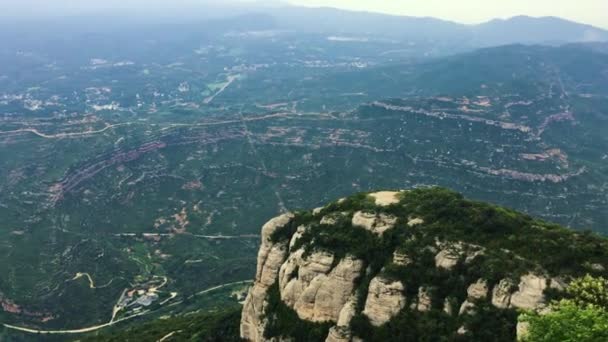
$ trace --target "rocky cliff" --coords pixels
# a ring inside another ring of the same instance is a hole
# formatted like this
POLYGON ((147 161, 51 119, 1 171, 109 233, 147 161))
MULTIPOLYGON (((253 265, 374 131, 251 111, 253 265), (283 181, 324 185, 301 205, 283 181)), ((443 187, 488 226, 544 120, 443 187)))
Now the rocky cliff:
POLYGON ((587 273, 605 275, 608 262, 608 245, 605 239, 589 234, 580 234, 507 209, 467 200, 458 194, 444 189, 433 188, 408 191, 359 194, 311 211, 285 214, 271 220, 262 228, 262 243, 259 251, 256 277, 243 308, 240 329, 241 337, 251 341, 280 340, 316 340, 332 342, 366 340, 499 340, 512 341, 526 332, 526 325, 517 323, 517 314, 525 310, 544 311, 550 299, 559 298, 570 280, 587 273))

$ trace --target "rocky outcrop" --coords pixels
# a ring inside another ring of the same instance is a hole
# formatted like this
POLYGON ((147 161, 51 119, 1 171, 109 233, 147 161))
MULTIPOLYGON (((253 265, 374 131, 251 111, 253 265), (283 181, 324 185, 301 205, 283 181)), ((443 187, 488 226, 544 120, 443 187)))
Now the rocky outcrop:
POLYGON ((451 248, 447 248, 440 251, 435 257, 435 264, 437 268, 441 268, 443 269, 450 270, 456 266, 460 260, 461 256, 459 252, 451 248))
POLYGON ((343 307, 340 312, 338 320, 335 326, 330 329, 326 342, 347 342, 351 340, 352 336, 350 329, 350 324, 353 318, 356 314, 356 309, 357 301, 356 296, 351 296, 347 302, 343 307))
POLYGON ((476 283, 472 284, 468 287, 467 292, 468 298, 473 299, 485 299, 488 295, 488 291, 489 291, 487 282, 483 279, 479 279, 476 283))
POLYGON ((512 290, 515 285, 510 279, 503 279, 492 289, 492 296, 491 303, 498 308, 506 309, 510 307, 511 295, 513 291, 512 290))
POLYGON ((386 231, 393 228, 395 226, 397 219, 396 217, 384 214, 379 214, 366 212, 362 211, 358 211, 353 215, 352 222, 352 226, 363 228, 372 232, 378 235, 382 235, 386 231))
POLYGON ((294 216, 293 214, 284 214, 269 221, 263 226, 261 236, 262 242, 258 254, 256 276, 254 283, 248 294, 244 304, 241 318, 240 331, 242 337, 247 340, 254 341, 263 341, 264 324, 263 317, 263 313, 266 302, 267 291, 275 282, 281 266, 286 257, 287 251, 287 247, 286 243, 280 243, 276 244, 271 241, 272 234, 279 229, 283 228, 290 223, 294 216))
POLYGON ((521 277, 518 287, 518 291, 517 291, 511 295, 510 306, 521 309, 531 310, 536 309, 545 304, 544 290, 548 287, 548 279, 544 277, 532 274, 528 274, 521 277))
POLYGON ((384 191, 380 191, 382 192, 378 192, 369 194, 374 200, 376 205, 381 206, 386 206, 398 203, 400 199, 399 200, 399 195, 404 192, 384 191))
POLYGON ((332 213, 325 216, 321 219, 320 224, 331 225, 337 224, 338 220, 339 220, 344 218, 349 213, 345 212, 340 212, 336 213, 332 213))
MULTIPOLYGON (((259 250, 255 281, 245 301, 241 321, 241 336, 248 341, 264 341, 264 330, 268 326, 273 341, 301 338, 309 329, 314 340, 330 342, 347 342, 360 340, 356 335, 376 337, 386 331, 375 328, 386 324, 402 312, 409 311, 406 315, 422 315, 439 326, 451 327, 450 336, 461 333, 463 339, 474 339, 496 326, 496 317, 476 317, 483 311, 481 305, 492 305, 499 309, 534 310, 541 314, 547 310, 545 291, 551 288, 563 290, 572 269, 566 269, 562 275, 558 267, 533 253, 535 246, 521 248, 506 239, 503 226, 496 234, 490 224, 485 225, 479 235, 475 235, 475 223, 457 221, 483 217, 487 211, 499 222, 514 222, 513 234, 530 231, 535 238, 543 234, 543 223, 525 218, 513 221, 515 213, 468 202, 440 190, 435 198, 432 190, 413 190, 409 192, 380 192, 341 200, 307 213, 285 214, 269 221, 262 229, 262 243, 259 250), (428 213, 441 205, 469 210, 453 219, 428 213), (480 277, 495 273, 498 269, 505 278, 492 284, 480 277), (283 316, 269 312, 268 302, 278 303, 283 316), (293 322, 298 329, 284 333, 278 329, 293 322), (365 332, 352 324, 355 317, 357 322, 367 320, 365 332), (548 264, 557 278, 548 277, 548 264), (522 276, 521 269, 531 268, 522 276), (470 283, 461 283, 465 279, 473 279, 470 283), (362 228, 376 235, 363 233, 362 228), (297 229, 294 222, 301 222, 297 229)), ((608 265, 608 256, 603 259, 593 256, 580 269, 603 272, 601 265, 608 265)), ((517 326, 518 337, 526 333, 527 326, 521 322, 517 326)), ((576 243, 576 239, 565 240, 563 253, 569 253, 570 243, 576 243)), ((412 328, 421 329, 415 319, 412 328)), ((545 240, 554 242, 549 234, 545 240)), ((424 331, 415 333, 424 337, 424 331)))
POLYGON ((475 301, 485 299, 487 298, 489 290, 488 288, 487 281, 480 279, 478 281, 470 285, 467 289, 467 298, 462 304, 459 311, 459 315, 474 313, 475 301))
POLYGON ((379 276, 372 279, 370 283, 366 302, 363 313, 369 320, 372 325, 377 326, 383 325, 400 312, 406 306, 406 299, 404 294, 405 286, 399 281, 392 281, 379 276))
POLYGON ((426 312, 430 310, 431 309, 432 301, 430 290, 429 288, 425 287, 420 287, 418 293, 417 304, 416 309, 421 312, 426 312))
POLYGON ((393 263, 400 266, 406 266, 411 264, 412 262, 411 258, 406 254, 398 251, 393 252, 393 263))
MULTIPOLYGON (((323 273, 321 269, 311 269, 306 267, 306 265, 298 270, 298 276, 290 281, 284 288, 281 288, 281 295, 287 305, 290 305, 297 313, 300 318, 310 321, 317 322, 331 321, 336 322, 342 309, 354 291, 355 281, 361 274, 361 270, 363 266, 363 262, 351 257, 346 257, 339 262, 331 271, 323 273), (300 274, 302 274, 302 280, 300 280, 300 274)), ((330 260, 327 256, 323 256, 321 262, 317 264, 325 269, 326 264, 321 263, 330 260)))

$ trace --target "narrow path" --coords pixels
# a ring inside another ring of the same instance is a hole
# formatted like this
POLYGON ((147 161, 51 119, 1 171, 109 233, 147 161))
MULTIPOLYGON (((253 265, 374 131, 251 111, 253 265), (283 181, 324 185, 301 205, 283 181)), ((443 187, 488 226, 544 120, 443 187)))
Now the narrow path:
POLYGON ((227 76, 228 82, 221 87, 216 93, 209 97, 204 100, 204 104, 208 104, 212 102, 215 98, 216 97, 225 91, 239 76, 237 75, 230 75, 228 77, 227 76))
POLYGON ((164 336, 156 342, 162 342, 168 339, 172 336, 177 333, 179 333, 182 331, 181 330, 175 331, 174 331, 164 336))
POLYGON ((131 122, 122 123, 107 125, 102 129, 96 130, 92 130, 81 132, 66 133, 48 134, 43 133, 39 131, 35 128, 27 128, 9 131, 0 131, 0 135, 3 134, 31 133, 40 137, 47 139, 53 139, 73 137, 79 137, 101 133, 102 133, 112 128, 122 126, 134 124, 131 122))

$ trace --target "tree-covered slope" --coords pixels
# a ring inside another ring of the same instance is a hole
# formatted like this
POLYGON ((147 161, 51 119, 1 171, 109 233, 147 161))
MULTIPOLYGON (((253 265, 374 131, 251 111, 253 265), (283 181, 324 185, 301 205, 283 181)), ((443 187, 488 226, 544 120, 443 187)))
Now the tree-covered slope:
POLYGON ((518 330, 521 338, 528 327, 517 319, 520 313, 549 311, 551 301, 566 297, 568 283, 585 275, 607 276, 608 240, 595 234, 575 232, 502 207, 469 200, 457 193, 441 188, 428 188, 398 192, 362 193, 311 211, 286 214, 267 223, 263 228, 256 280, 244 308, 241 323, 241 336, 254 341, 288 336, 298 341, 318 340, 349 341, 357 337, 370 341, 514 341, 518 330))

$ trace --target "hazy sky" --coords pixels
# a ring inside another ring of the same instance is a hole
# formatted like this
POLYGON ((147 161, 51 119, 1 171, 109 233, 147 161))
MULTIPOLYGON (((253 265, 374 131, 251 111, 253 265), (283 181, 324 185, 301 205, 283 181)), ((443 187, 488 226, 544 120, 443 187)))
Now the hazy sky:
MULTIPOLYGON (((477 23, 496 18, 503 18, 519 15, 544 16, 556 16, 608 29, 608 0, 282 0, 289 3, 308 6, 323 6, 415 16, 430 16, 465 23, 477 23)), ((281 0, 0 0, 0 17, 5 16, 21 17, 47 15, 70 15, 101 10, 113 10, 137 12, 143 10, 175 11, 195 7, 200 14, 213 5, 217 6, 231 2, 244 2, 254 6, 261 2, 277 3, 281 0)))
POLYGON ((479 23, 495 18, 505 18, 519 15, 542 16, 556 16, 601 27, 608 28, 608 0, 288 0, 292 3, 309 6, 325 6, 408 15, 415 16, 430 16, 465 23, 479 23))

